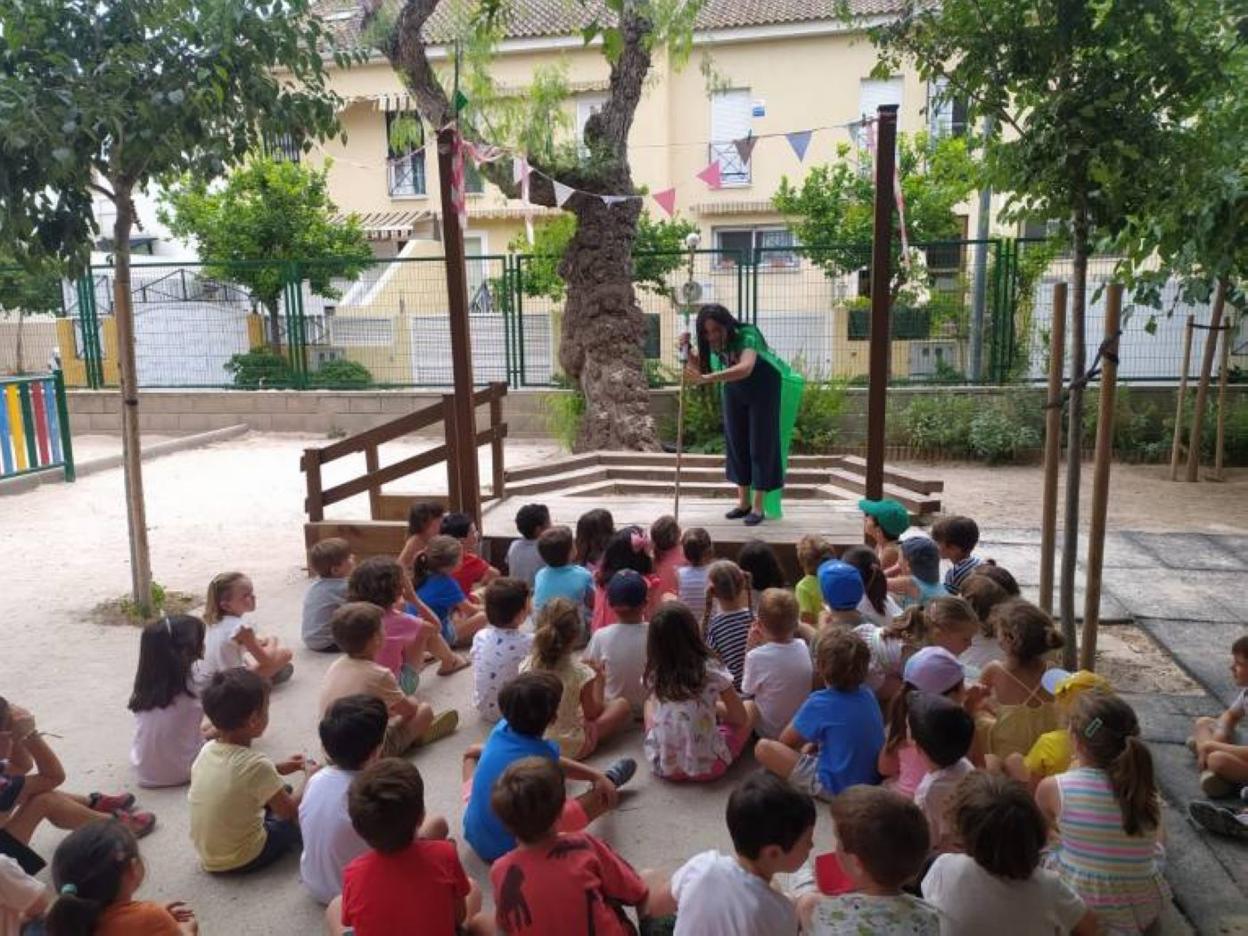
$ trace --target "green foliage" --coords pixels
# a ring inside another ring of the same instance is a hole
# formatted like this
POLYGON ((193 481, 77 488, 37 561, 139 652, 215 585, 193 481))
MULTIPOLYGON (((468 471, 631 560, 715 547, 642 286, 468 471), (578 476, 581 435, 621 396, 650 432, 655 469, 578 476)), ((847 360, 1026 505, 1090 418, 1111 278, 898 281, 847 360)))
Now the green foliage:
POLYGON ((827 381, 807 379, 790 443, 792 454, 819 454, 829 452, 839 438, 841 422, 846 404, 846 384, 842 381, 827 381))
POLYGON ((358 362, 344 359, 326 362, 314 373, 310 375, 309 385, 318 389, 333 389, 344 390, 369 388, 373 383, 373 376, 366 367, 358 362))
POLYGON ((582 391, 560 373, 553 381, 555 388, 561 392, 552 392, 546 396, 545 407, 546 424, 549 433, 567 452, 572 450, 579 433, 586 406, 586 401, 582 391))
MULTIPOLYGON (((687 387, 685 391, 683 444, 685 453, 721 454, 726 450, 722 419, 722 387, 718 385, 706 385, 698 387, 687 387)), ((675 419, 671 419, 664 427, 664 435, 674 440, 676 435, 675 419)))
POLYGON ((225 371, 232 375, 234 386, 239 389, 279 389, 292 387, 294 383, 294 375, 285 356, 278 354, 267 348, 257 348, 248 352, 233 355, 224 366, 225 371))
POLYGON ((40 314, 54 314, 62 311, 62 282, 63 266, 51 258, 27 256, 26 266, 19 266, 16 258, 0 249, 0 312, 17 312, 23 315, 40 314))
POLYGON ((973 396, 944 393, 915 397, 901 412, 897 421, 900 430, 899 441, 921 451, 941 452, 953 456, 964 456, 970 452, 971 424, 977 412, 977 401, 973 396))
POLYGON ((1020 453, 1037 449, 1041 442, 1039 433, 1032 427, 1020 424, 1016 416, 1005 405, 993 404, 976 413, 970 424, 968 441, 971 452, 991 464, 1006 462, 1016 459, 1020 453))
POLYGON ((565 213, 534 226, 534 242, 530 245, 524 233, 517 234, 508 244, 508 251, 528 256, 521 266, 521 286, 525 295, 531 297, 545 297, 557 301, 562 299, 565 289, 564 282, 558 273, 558 268, 575 233, 577 224, 575 215, 565 213))
POLYGON ((168 194, 161 218, 175 236, 193 239, 207 264, 206 275, 243 284, 273 315, 290 273, 286 261, 301 261, 300 272, 315 294, 334 299, 341 294, 331 285, 334 278, 354 280, 374 258, 356 217, 339 224, 330 221, 336 208, 328 195, 327 168, 315 169, 296 163, 256 158, 229 177, 223 188, 210 188, 205 180, 188 178, 168 194))

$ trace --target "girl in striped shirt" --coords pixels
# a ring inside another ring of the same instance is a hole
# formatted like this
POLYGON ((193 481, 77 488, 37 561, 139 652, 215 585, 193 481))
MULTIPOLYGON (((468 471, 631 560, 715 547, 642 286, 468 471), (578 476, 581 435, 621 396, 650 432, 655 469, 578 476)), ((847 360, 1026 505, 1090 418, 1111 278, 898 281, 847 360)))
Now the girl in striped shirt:
POLYGON ((709 567, 707 575, 707 604, 703 619, 703 631, 706 643, 732 675, 735 690, 741 691, 745 657, 754 614, 752 609, 750 576, 731 560, 718 560, 709 567), (712 614, 712 602, 718 602, 718 611, 712 614))
POLYGON ((1069 726, 1080 767, 1041 780, 1036 792, 1037 804, 1058 830, 1059 840, 1046 862, 1094 911, 1105 934, 1142 934, 1157 921, 1170 896, 1162 873, 1163 843, 1159 799, 1150 752, 1141 739, 1138 719, 1129 705, 1113 694, 1092 691, 1084 693, 1076 702, 1069 726))

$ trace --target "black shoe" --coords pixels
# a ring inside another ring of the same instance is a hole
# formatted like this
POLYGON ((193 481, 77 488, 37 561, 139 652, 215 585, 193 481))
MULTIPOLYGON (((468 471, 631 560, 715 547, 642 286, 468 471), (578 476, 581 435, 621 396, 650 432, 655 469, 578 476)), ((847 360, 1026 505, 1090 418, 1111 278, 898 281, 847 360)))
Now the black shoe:
POLYGON ((756 526, 762 523, 765 519, 764 514, 756 512, 749 512, 743 521, 745 526, 756 526))
POLYGON ((725 514, 726 519, 734 520, 743 518, 750 514, 750 508, 746 507, 737 506, 725 514))
POLYGON ((617 789, 623 786, 635 775, 637 764, 633 758, 622 758, 617 760, 605 771, 605 775, 617 789))

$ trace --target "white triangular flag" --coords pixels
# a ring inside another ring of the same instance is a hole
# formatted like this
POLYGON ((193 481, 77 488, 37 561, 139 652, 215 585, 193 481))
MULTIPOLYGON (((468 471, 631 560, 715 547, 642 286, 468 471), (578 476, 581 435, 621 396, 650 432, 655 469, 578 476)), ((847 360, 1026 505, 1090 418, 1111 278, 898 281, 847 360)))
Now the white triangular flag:
POLYGON ((526 159, 519 157, 513 157, 513 182, 519 184, 527 178, 529 174, 529 167, 526 159))
POLYGON ((555 200, 558 207, 562 208, 564 205, 576 191, 573 187, 564 184, 556 180, 552 180, 555 200))

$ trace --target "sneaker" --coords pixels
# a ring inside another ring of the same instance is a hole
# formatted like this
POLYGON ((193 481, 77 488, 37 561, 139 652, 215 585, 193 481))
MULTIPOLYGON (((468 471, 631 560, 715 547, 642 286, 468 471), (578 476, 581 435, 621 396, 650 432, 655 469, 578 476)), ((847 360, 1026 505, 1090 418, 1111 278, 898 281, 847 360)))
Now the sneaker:
POLYGON ((458 723, 458 711, 451 709, 438 714, 434 719, 426 731, 416 742, 416 746, 425 746, 447 737, 456 730, 458 723))
POLYGON ((745 526, 753 527, 763 523, 765 518, 763 513, 750 512, 745 518, 743 522, 745 526))
POLYGON ((739 519, 748 516, 751 512, 749 507, 736 506, 725 514, 726 519, 732 520, 739 519))
POLYGON ((1212 799, 1216 799, 1231 796, 1235 791, 1234 785, 1211 770, 1204 770, 1200 776, 1200 787, 1203 794, 1212 799))
POLYGON ((132 793, 126 792, 116 795, 104 794, 95 792, 88 795, 88 808, 94 811, 110 815, 120 811, 128 811, 135 805, 135 797, 132 793))
POLYGON ((126 810, 118 810, 113 814, 115 818, 130 830, 136 839, 144 837, 152 832, 156 824, 156 818, 153 813, 144 811, 134 812, 126 810))
POLYGON ((617 760, 605 771, 605 775, 617 789, 625 785, 635 775, 637 764, 633 758, 622 758, 617 760))
POLYGON ((1197 743, 1194 736, 1188 736, 1184 743, 1186 748, 1193 754, 1197 754, 1197 743))
POLYGON ((273 674, 270 678, 271 684, 275 686, 290 680, 293 675, 294 670, 293 663, 288 663, 273 674))
POLYGON ((1189 815, 1193 822, 1210 832, 1230 837, 1248 837, 1248 813, 1235 814, 1232 810, 1201 801, 1195 801, 1189 804, 1189 815))

